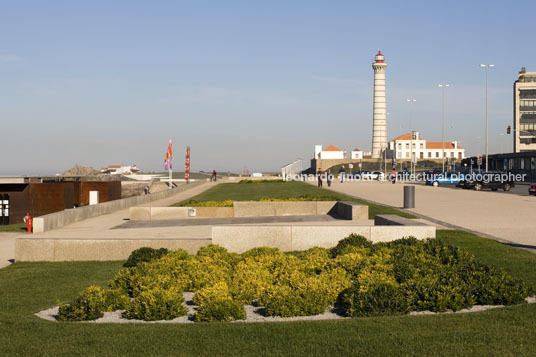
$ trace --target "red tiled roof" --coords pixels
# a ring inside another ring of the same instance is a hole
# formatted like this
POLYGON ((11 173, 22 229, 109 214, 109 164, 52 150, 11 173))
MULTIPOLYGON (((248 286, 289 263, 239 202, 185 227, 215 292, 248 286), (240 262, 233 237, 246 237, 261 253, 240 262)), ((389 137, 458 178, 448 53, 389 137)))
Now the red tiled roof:
POLYGON ((362 151, 360 150, 356 148, 357 149, 352 150, 353 152, 358 151, 362 151))
POLYGON ((393 142, 399 140, 411 140, 412 138, 412 134, 410 133, 407 133, 403 134, 399 136, 392 140, 393 142))
MULTIPOLYGON (((426 149, 443 149, 443 143, 441 142, 426 142, 426 149)), ((445 142, 444 144, 444 148, 447 149, 455 149, 454 144, 451 142, 445 142)), ((463 149, 458 145, 456 148, 459 149, 463 149)))
POLYGON ((342 150, 338 148, 333 145, 331 145, 326 148, 321 151, 342 151, 342 150))

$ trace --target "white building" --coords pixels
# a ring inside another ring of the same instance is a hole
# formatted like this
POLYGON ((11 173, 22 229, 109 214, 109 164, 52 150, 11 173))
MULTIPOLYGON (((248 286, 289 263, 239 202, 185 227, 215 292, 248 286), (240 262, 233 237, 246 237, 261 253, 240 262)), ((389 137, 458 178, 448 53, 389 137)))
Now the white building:
POLYGON ((344 159, 346 155, 345 156, 345 152, 338 148, 333 145, 331 145, 324 149, 322 149, 322 145, 315 145, 315 159, 344 159))
POLYGON ((457 141, 449 142, 429 142, 422 138, 418 132, 413 132, 414 134, 412 138, 412 133, 407 133, 399 136, 389 142, 388 156, 391 158, 395 158, 398 160, 409 160, 413 157, 416 160, 426 160, 443 159, 443 151, 446 158, 453 160, 460 160, 465 158, 465 149, 461 148, 457 143, 457 141))
POLYGON ((140 171, 136 166, 136 165, 131 166, 123 165, 111 165, 109 166, 101 169, 101 173, 105 174, 118 175, 126 175, 135 174, 139 172, 140 171))
POLYGON ((526 72, 524 66, 519 73, 514 85, 514 152, 519 152, 536 150, 536 72, 526 72))
POLYGON ((362 151, 358 149, 355 149, 351 151, 351 159, 363 159, 363 151, 362 151))

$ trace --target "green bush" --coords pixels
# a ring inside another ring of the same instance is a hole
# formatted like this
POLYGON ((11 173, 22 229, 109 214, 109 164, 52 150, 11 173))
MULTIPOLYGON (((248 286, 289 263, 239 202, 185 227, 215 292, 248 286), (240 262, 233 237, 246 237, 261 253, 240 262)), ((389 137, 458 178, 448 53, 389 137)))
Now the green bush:
POLYGON ((82 321, 95 320, 103 316, 103 314, 106 308, 106 301, 104 292, 100 287, 94 286, 90 286, 82 291, 78 297, 70 304, 64 305, 65 304, 60 304, 58 316, 58 320, 63 321, 82 321))
POLYGON ((355 284, 343 292, 339 298, 339 302, 343 308, 347 316, 355 317, 364 316, 373 316, 386 315, 401 314, 406 312, 408 308, 407 300, 404 294, 396 287, 385 283, 381 283, 369 290, 363 291, 359 284, 355 284))
POLYGON ((298 316, 307 316, 320 314, 324 312, 329 305, 329 298, 323 290, 318 288, 300 289, 293 289, 292 287, 284 285, 270 287, 267 291, 267 295, 265 298, 265 303, 266 315, 271 316, 291 317, 298 316))
POLYGON ((152 289, 140 293, 135 299, 131 301, 127 310, 125 311, 124 316, 129 319, 139 319, 147 321, 167 320, 171 320, 180 316, 184 316, 188 313, 188 309, 184 305, 184 299, 180 290, 174 289, 163 290, 161 289, 152 289))
POLYGON ((330 256, 334 258, 340 255, 351 253, 355 251, 355 248, 365 248, 370 249, 373 247, 373 243, 361 235, 351 234, 351 235, 339 241, 335 247, 330 249, 330 256))
POLYGON ((519 304, 535 290, 501 270, 481 264, 467 251, 443 243, 437 240, 419 240, 412 238, 374 244, 361 236, 351 234, 331 249, 313 248, 303 251, 284 253, 277 249, 266 247, 255 248, 241 254, 230 253, 224 248, 214 245, 201 248, 195 256, 181 249, 163 255, 158 259, 151 257, 155 251, 138 250, 133 267, 121 269, 105 290, 92 286, 83 291, 71 304, 60 306, 59 320, 92 320, 102 316, 104 311, 125 310, 126 318, 150 320, 171 319, 187 314, 181 292, 188 291, 195 292, 194 301, 199 307, 195 321, 227 321, 244 318, 243 304, 256 304, 264 307, 268 315, 285 317, 314 315, 324 312, 327 307, 340 304, 348 316, 366 316, 400 314, 409 311, 455 311, 478 304, 519 304))
POLYGON ((241 302, 228 299, 220 300, 207 301, 200 305, 194 317, 195 321, 201 322, 218 321, 227 321, 242 320, 246 319, 246 314, 244 306, 241 302))
POLYGON ((154 249, 149 247, 143 247, 133 251, 128 258, 126 264, 125 262, 124 267, 133 267, 137 266, 140 262, 149 262, 160 258, 169 252, 167 248, 154 249))

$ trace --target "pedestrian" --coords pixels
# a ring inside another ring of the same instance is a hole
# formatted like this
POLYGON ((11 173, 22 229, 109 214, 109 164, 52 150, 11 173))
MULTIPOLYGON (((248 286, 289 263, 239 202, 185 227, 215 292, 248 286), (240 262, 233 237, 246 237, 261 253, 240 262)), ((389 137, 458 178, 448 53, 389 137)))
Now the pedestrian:
POLYGON ((332 186, 331 185, 332 177, 331 169, 328 169, 327 173, 327 177, 326 178, 328 187, 332 186))
POLYGON ((318 183, 318 187, 322 187, 322 171, 319 169, 318 168, 317 175, 318 183))
POLYGON ((217 173, 216 170, 213 170, 211 178, 211 182, 212 181, 216 182, 217 173))
POLYGON ((395 184, 396 182, 397 176, 397 172, 395 168, 394 167, 391 173, 391 178, 392 184, 395 184))
POLYGON ((346 170, 345 172, 345 169, 343 164, 339 170, 339 178, 341 183, 343 183, 346 170))

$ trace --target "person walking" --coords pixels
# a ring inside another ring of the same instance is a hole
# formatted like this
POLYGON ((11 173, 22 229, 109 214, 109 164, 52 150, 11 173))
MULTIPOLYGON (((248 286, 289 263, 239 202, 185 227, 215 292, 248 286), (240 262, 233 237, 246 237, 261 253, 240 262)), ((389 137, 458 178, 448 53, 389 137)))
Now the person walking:
POLYGON ((327 174, 326 180, 327 182, 328 187, 332 186, 331 185, 332 177, 331 169, 328 169, 327 174))
POLYGON ((322 187, 322 171, 319 169, 318 168, 317 175, 318 183, 318 187, 322 187))
POLYGON ((395 168, 394 167, 391 173, 391 178, 392 184, 395 184, 396 182, 397 176, 397 172, 395 168))
POLYGON ((217 177, 217 173, 216 170, 213 170, 211 178, 211 182, 212 181, 216 182, 217 177))
POLYGON ((343 183, 346 170, 345 172, 345 169, 343 164, 339 170, 339 178, 341 183, 343 183))

